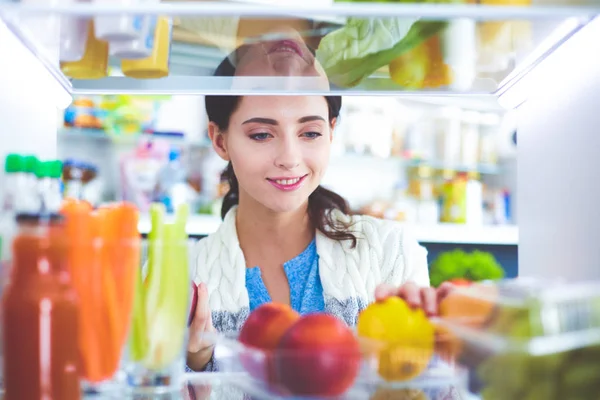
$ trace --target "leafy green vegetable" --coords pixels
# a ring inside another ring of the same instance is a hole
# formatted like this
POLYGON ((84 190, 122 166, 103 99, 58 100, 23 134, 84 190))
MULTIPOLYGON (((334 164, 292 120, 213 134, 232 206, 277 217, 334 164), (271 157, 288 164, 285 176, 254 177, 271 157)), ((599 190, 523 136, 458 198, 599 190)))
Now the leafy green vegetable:
POLYGON ((430 269, 430 279, 432 286, 436 287, 445 281, 462 278, 472 281, 493 280, 503 279, 504 275, 504 270, 491 253, 476 250, 470 253, 468 253, 460 249, 441 253, 433 262, 430 269))
POLYGON ((349 18, 346 26, 327 35, 322 39, 316 52, 316 56, 326 72, 329 79, 332 83, 341 87, 350 87, 355 86, 378 69, 387 65, 396 58, 420 44, 430 37, 441 32, 447 25, 448 21, 421 21, 417 18, 408 18, 349 18))

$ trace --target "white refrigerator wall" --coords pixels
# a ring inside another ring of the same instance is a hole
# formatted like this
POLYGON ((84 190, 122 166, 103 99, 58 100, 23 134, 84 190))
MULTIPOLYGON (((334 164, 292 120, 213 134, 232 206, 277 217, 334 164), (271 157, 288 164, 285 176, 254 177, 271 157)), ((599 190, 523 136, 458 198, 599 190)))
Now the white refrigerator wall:
POLYGON ((600 278, 600 47, 597 42, 600 35, 600 18, 582 31, 544 62, 532 77, 529 100, 519 108, 518 148, 519 238, 519 276, 562 278, 568 281, 579 281, 600 278))
POLYGON ((57 124, 59 116, 57 105, 64 107, 68 101, 69 95, 51 76, 38 61, 13 35, 0 20, 0 48, 7 57, 3 57, 0 63, 0 161, 1 167, 0 177, 3 173, 5 154, 12 152, 16 152, 32 154, 44 159, 56 157, 56 144, 57 124))

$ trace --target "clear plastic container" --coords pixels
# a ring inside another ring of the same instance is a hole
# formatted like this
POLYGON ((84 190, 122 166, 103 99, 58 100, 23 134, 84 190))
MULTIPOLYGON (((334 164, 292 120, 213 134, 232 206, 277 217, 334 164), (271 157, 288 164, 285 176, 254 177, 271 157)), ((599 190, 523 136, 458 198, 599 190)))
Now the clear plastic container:
POLYGON ((598 399, 600 384, 600 282, 570 284, 557 282, 549 283, 518 279, 504 281, 497 284, 479 284, 455 290, 442 304, 442 317, 436 322, 451 344, 449 348, 459 363, 470 370, 470 391, 481 393, 482 400, 511 399, 598 399))
POLYGON ((208 339, 215 343, 215 358, 220 371, 227 373, 240 373, 241 378, 234 383, 244 391, 259 399, 295 398, 310 399, 405 399, 458 399, 466 392, 467 382, 466 371, 442 360, 438 355, 431 355, 431 351, 421 352, 417 349, 399 349, 384 361, 381 351, 385 346, 371 340, 359 339, 361 349, 359 353, 341 349, 266 351, 249 347, 238 341, 236 334, 217 334, 208 334, 208 339), (384 362, 388 369, 391 363, 398 367, 397 374, 406 374, 403 368, 411 369, 416 365, 424 365, 423 371, 411 379, 401 380, 385 380, 378 372, 384 362), (340 394, 340 387, 348 387, 340 394))

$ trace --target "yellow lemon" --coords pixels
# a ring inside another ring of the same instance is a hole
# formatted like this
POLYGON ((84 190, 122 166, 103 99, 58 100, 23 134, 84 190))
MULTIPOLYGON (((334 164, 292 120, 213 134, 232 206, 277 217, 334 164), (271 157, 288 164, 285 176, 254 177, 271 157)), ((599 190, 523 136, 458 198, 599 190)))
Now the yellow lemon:
POLYGON ((428 398, 423 391, 416 389, 393 389, 381 388, 376 391, 370 399, 371 400, 428 400, 428 398))
POLYGON ((372 303, 359 315, 357 325, 357 332, 360 337, 370 339, 376 343, 372 349, 376 350, 379 363, 378 370, 381 377, 389 381, 403 381, 412 379, 420 375, 426 368, 434 352, 435 338, 435 329, 421 309, 411 309, 400 297, 392 297, 380 302, 372 303))

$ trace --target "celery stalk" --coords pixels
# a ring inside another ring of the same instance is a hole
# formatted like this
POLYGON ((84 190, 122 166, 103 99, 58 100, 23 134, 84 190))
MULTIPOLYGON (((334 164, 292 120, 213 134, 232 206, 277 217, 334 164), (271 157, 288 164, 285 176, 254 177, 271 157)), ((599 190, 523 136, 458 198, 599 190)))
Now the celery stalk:
POLYGON ((156 261, 153 272, 154 279, 159 281, 157 285, 149 285, 147 295, 148 300, 146 309, 148 321, 149 344, 150 348, 149 355, 146 359, 146 363, 149 368, 158 369, 168 366, 182 351, 187 319, 187 307, 189 292, 189 280, 187 246, 182 246, 182 241, 186 241, 185 226, 185 221, 187 217, 187 207, 180 207, 177 211, 176 223, 164 225, 162 233, 162 255, 160 262, 156 261))
POLYGON ((147 334, 148 334, 146 320, 144 288, 141 268, 138 268, 135 286, 133 311, 132 312, 131 334, 130 345, 130 357, 132 361, 138 362, 144 359, 148 351, 149 346, 147 334))

